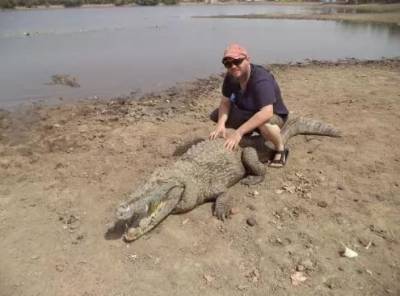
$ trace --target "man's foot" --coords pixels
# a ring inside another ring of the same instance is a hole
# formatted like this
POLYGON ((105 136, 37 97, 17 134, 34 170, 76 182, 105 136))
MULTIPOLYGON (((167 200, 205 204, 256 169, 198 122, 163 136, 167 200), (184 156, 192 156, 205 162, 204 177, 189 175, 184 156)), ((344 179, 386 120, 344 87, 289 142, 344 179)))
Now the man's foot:
POLYGON ((279 168, 283 167, 286 164, 289 152, 289 150, 287 149, 282 150, 284 151, 276 151, 274 158, 269 165, 270 167, 279 168))

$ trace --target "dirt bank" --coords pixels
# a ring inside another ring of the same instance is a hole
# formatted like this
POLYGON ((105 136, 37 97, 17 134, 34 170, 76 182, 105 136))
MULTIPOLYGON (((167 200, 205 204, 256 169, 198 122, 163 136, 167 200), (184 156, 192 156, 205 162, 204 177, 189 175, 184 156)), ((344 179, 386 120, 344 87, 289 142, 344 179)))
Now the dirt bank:
POLYGON ((356 5, 344 5, 307 3, 303 3, 298 5, 309 9, 304 13, 291 14, 283 13, 261 14, 233 15, 201 16, 197 18, 235 18, 258 19, 282 19, 305 20, 331 20, 352 22, 359 23, 388 24, 397 26, 400 25, 400 4, 378 4, 356 5))
POLYGON ((398 178, 400 171, 400 104, 400 61, 392 61, 360 63, 351 61, 344 63, 317 63, 275 66, 273 70, 290 110, 324 120, 340 128, 345 133, 341 139, 298 136, 290 141, 291 156, 284 169, 269 169, 267 180, 258 186, 247 187, 237 184, 234 188, 239 212, 223 224, 211 215, 211 204, 206 204, 184 215, 170 216, 152 232, 132 244, 104 238, 105 226, 112 218, 113 210, 127 192, 140 185, 155 167, 167 165, 175 161, 185 144, 199 137, 205 138, 214 126, 208 120, 208 112, 218 105, 220 76, 200 81, 184 89, 172 89, 162 95, 150 94, 138 101, 122 98, 107 102, 85 102, 55 107, 38 107, 12 112, 0 111, 0 295, 305 295, 400 295, 400 186, 398 178), (342 244, 359 253, 358 257, 350 259, 341 257, 342 244), (299 285, 293 285, 291 278, 297 271, 307 279, 299 285), (250 216, 257 221, 252 228, 245 223, 250 216))

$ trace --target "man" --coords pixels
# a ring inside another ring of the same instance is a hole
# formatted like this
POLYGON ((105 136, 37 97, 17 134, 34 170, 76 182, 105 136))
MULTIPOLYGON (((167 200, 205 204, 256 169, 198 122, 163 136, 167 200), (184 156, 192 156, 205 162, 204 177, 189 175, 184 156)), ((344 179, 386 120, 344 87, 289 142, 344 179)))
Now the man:
POLYGON ((217 123, 216 129, 210 133, 210 139, 215 139, 221 136, 225 138, 225 147, 229 150, 235 149, 244 135, 256 130, 263 136, 265 140, 272 142, 276 153, 270 165, 272 167, 281 167, 285 165, 288 155, 288 151, 285 147, 280 133, 280 129, 283 125, 288 115, 288 110, 284 104, 281 95, 279 87, 272 74, 261 66, 250 63, 250 58, 246 49, 237 44, 231 44, 225 49, 222 61, 227 70, 222 89, 223 96, 218 109, 214 110, 210 116, 213 121, 217 123), (231 128, 235 129, 233 133, 227 134, 225 128, 231 128))

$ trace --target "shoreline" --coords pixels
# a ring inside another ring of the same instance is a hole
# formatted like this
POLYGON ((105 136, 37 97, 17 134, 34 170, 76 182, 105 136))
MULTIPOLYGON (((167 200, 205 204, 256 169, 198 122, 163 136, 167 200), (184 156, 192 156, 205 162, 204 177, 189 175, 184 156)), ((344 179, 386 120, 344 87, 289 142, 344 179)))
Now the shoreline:
POLYGON ((353 14, 355 15, 347 14, 282 14, 259 14, 237 15, 231 15, 205 16, 197 16, 194 18, 203 18, 226 19, 232 19, 236 18, 241 19, 273 19, 296 20, 307 20, 330 21, 337 21, 350 22, 357 23, 391 25, 400 26, 400 15, 397 13, 382 13, 380 14, 353 14))
MULTIPOLYGON (((211 87, 217 87, 223 80, 224 72, 211 74, 203 78, 176 83, 175 85, 159 90, 152 90, 145 92, 140 92, 129 95, 117 95, 105 97, 93 97, 75 98, 70 100, 66 99, 60 100, 55 98, 43 101, 39 99, 35 101, 28 100, 14 105, 0 107, 0 110, 12 111, 22 108, 28 108, 35 106, 42 108, 66 105, 98 103, 105 104, 114 101, 147 101, 156 100, 162 98, 169 98, 178 97, 187 92, 193 95, 198 91, 203 92, 211 87)), ((302 61, 296 62, 274 63, 263 65, 268 68, 273 70, 293 67, 294 68, 300 68, 310 66, 334 67, 344 65, 366 65, 373 64, 377 65, 394 64, 400 64, 400 54, 398 57, 375 59, 361 59, 351 58, 332 60, 326 60, 306 59, 302 61)))

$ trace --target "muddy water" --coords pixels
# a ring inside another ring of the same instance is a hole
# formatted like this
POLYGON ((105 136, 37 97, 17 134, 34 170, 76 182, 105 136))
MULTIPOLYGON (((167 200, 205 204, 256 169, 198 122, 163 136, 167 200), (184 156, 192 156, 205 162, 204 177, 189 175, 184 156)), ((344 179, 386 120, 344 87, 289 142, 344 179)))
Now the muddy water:
POLYGON ((389 26, 367 25, 355 25, 332 21, 225 19, 198 19, 191 16, 208 15, 262 13, 303 13, 305 8, 284 6, 264 5, 207 5, 168 7, 135 7, 97 8, 21 11, 0 11, 0 107, 35 101, 57 101, 61 96, 64 100, 91 97, 105 97, 123 95, 138 91, 160 90, 181 82, 203 77, 224 71, 220 61, 223 49, 230 42, 240 42, 248 48, 254 62, 261 63, 300 61, 307 58, 327 60, 350 57, 369 59, 397 56, 400 51, 400 30, 389 26), (53 74, 68 74, 76 77, 81 87, 77 88, 49 84, 53 74))

